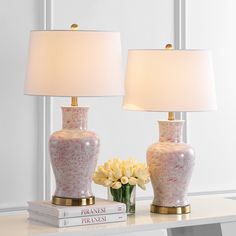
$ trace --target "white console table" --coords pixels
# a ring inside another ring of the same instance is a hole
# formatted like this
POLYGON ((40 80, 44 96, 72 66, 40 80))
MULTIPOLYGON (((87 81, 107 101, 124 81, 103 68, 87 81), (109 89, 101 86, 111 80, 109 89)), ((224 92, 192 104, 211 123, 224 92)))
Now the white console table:
POLYGON ((137 207, 136 214, 128 217, 128 221, 127 222, 98 225, 92 225, 76 227, 64 228, 60 229, 34 222, 29 222, 27 219, 27 213, 25 212, 2 216, 0 216, 0 236, 26 236, 33 235, 56 236, 71 236, 104 235, 139 235, 138 232, 142 235, 146 234, 146 236, 151 235, 161 236, 165 235, 172 236, 236 236, 236 197, 222 197, 200 196, 198 197, 190 197, 192 211, 190 214, 182 215, 162 215, 149 213, 150 201, 137 201, 137 207))

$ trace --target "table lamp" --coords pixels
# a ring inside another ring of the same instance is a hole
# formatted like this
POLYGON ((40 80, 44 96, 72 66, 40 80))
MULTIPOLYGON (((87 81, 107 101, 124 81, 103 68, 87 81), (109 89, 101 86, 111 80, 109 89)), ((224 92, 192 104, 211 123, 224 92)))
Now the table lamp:
POLYGON ((170 214, 181 214, 190 212, 190 206, 186 195, 194 164, 194 152, 191 146, 183 142, 182 133, 184 120, 175 120, 174 112, 193 111, 206 111, 216 109, 216 100, 212 61, 210 52, 203 50, 167 50, 173 48, 169 43, 164 50, 130 50, 128 54, 128 61, 125 85, 125 94, 123 104, 124 108, 131 110, 169 112, 168 120, 163 121, 159 121, 159 143, 152 144, 147 151, 147 163, 149 168, 154 194, 154 199, 151 208, 151 212, 155 213, 170 214))
POLYGON ((120 34, 117 32, 83 31, 77 30, 77 25, 73 24, 71 30, 32 31, 30 37, 28 67, 24 90, 26 94, 31 95, 54 96, 67 96, 71 97, 71 106, 66 107, 62 107, 63 126, 62 130, 54 132, 51 136, 49 142, 49 149, 52 166, 56 181, 56 188, 54 196, 52 198, 52 203, 58 205, 76 206, 85 205, 91 205, 95 203, 95 198, 91 189, 92 176, 96 166, 99 150, 99 137, 93 132, 87 130, 87 119, 88 107, 78 106, 77 101, 77 96, 119 96, 123 94, 122 74, 121 65, 121 49, 120 34))

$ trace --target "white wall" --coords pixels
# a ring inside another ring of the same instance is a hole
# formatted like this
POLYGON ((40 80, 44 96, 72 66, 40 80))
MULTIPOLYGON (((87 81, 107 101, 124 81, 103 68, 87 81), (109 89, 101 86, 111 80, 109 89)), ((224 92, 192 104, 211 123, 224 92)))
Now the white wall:
POLYGON ((38 117, 37 110, 38 101, 33 97, 28 97, 23 95, 23 84, 25 77, 26 60, 27 54, 29 31, 40 27, 42 20, 42 7, 39 0, 26 0, 22 1, 8 0, 1 3, 0 12, 0 26, 1 30, 0 39, 0 105, 1 109, 0 114, 0 211, 6 208, 12 208, 16 209, 25 205, 27 200, 35 199, 39 197, 40 191, 38 184, 38 170, 37 147, 38 117))
MULTIPOLYGON (((124 71, 125 69, 127 50, 137 48, 164 48, 166 44, 174 42, 174 5, 172 0, 117 0, 113 1, 109 0, 58 0, 53 2, 52 11, 52 25, 54 29, 69 29, 72 23, 78 23, 81 29, 86 29, 109 30, 121 32, 122 47, 123 51, 124 71)), ((118 156, 123 159, 132 156, 145 163, 146 159, 146 149, 150 145, 158 140, 158 135, 157 120, 165 118, 167 114, 124 111, 121 106, 122 98, 79 98, 79 105, 90 106, 89 119, 89 129, 95 131, 99 136, 101 140, 101 149, 99 159, 99 165, 113 157, 118 156)), ((53 101, 53 130, 57 130, 61 128, 61 115, 60 106, 71 104, 69 98, 65 99, 54 98, 53 101)), ((97 197, 106 195, 106 190, 103 186, 94 185, 93 189, 97 197)), ((152 196, 152 189, 150 184, 146 191, 138 190, 138 197, 152 196)))
POLYGON ((235 107, 236 95, 235 89, 236 87, 236 62, 235 58, 236 50, 236 27, 235 29, 236 16, 235 12, 236 6, 236 1, 232 0, 223 1, 205 0, 188 0, 187 15, 187 48, 206 48, 212 50, 213 55, 216 83, 218 109, 216 112, 202 113, 195 113, 189 114, 188 119, 189 124, 188 129, 189 142, 194 146, 197 152, 197 159, 193 179, 191 183, 191 191, 212 191, 236 189, 236 173, 235 168, 236 164, 235 151, 236 141, 235 137, 236 125, 236 105, 235 107))

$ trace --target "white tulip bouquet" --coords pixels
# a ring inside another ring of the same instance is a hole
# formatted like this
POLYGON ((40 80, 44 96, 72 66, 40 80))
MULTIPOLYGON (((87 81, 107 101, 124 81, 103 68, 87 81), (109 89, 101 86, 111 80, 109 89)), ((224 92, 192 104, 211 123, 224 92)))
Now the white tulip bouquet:
POLYGON ((104 165, 99 166, 93 177, 93 181, 97 184, 101 185, 105 187, 108 187, 112 196, 114 201, 122 202, 126 204, 128 213, 133 212, 134 214, 135 208, 135 203, 132 203, 131 195, 132 196, 134 195, 133 190, 136 185, 137 185, 144 190, 146 189, 146 184, 150 181, 149 172, 146 164, 140 163, 135 160, 136 159, 130 158, 127 160, 122 160, 118 158, 116 158, 107 161, 104 165))

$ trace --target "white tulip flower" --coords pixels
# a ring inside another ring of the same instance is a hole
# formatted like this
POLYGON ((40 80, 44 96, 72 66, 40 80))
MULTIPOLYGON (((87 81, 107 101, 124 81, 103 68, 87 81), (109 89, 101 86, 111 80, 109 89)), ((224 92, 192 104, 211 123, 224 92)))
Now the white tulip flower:
POLYGON ((122 185, 121 182, 117 182, 119 181, 115 182, 110 186, 114 189, 117 189, 121 188, 122 185))
POLYGON ((127 160, 121 160, 118 158, 114 158, 110 160, 109 160, 103 165, 99 166, 93 177, 93 181, 97 184, 102 185, 106 187, 111 187, 114 189, 118 189, 127 184, 132 185, 137 185, 143 189, 145 189, 145 184, 146 184, 150 181, 148 168, 147 168, 146 164, 138 163, 134 158, 130 158, 127 160))
POLYGON ((122 178, 121 176, 121 182, 122 184, 126 184, 130 181, 129 180, 127 176, 123 176, 122 178))
POLYGON ((136 178, 134 177, 130 177, 129 180, 129 184, 132 185, 136 185, 138 182, 136 178))

